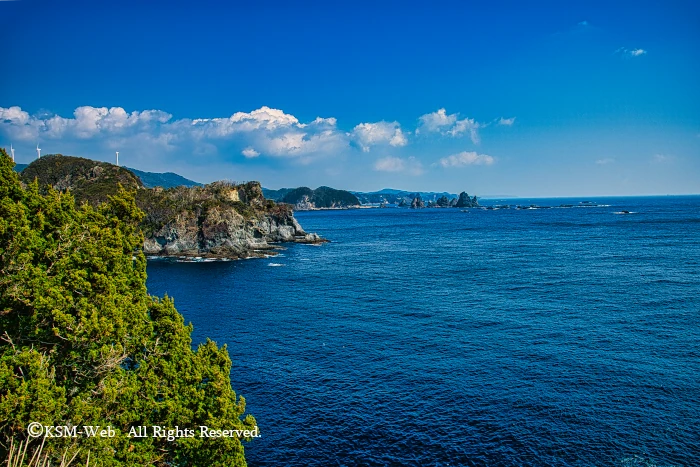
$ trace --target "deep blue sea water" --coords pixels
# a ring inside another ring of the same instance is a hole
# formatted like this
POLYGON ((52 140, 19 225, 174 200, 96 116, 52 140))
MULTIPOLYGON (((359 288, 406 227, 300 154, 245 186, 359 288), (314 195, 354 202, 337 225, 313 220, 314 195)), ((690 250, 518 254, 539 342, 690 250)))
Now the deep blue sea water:
MULTIPOLYGON (((222 263, 174 263, 154 260, 148 263, 148 288, 152 294, 173 296, 178 309, 194 326, 195 343, 208 337, 228 346, 233 361, 232 384, 257 420, 263 436, 246 446, 246 456, 250 466, 700 466, 700 197, 592 199, 609 207, 531 210, 372 209, 297 213, 301 225, 333 241, 322 246, 292 245, 278 257, 222 263)), ((517 204, 577 205, 582 199, 509 201, 517 204)))

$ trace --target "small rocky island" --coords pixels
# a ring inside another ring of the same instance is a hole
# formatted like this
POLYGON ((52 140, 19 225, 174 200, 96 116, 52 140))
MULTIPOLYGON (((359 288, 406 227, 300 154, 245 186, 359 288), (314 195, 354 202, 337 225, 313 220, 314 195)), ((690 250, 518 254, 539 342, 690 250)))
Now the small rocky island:
POLYGON ((171 257, 234 259, 261 256, 273 254, 279 242, 320 243, 327 241, 315 234, 305 232, 293 215, 293 206, 266 199, 258 181, 241 184, 218 182, 203 186, 163 188, 146 188, 139 178, 127 169, 108 163, 60 155, 49 155, 36 160, 21 172, 21 179, 26 184, 37 180, 40 187, 51 186, 60 191, 70 191, 77 201, 97 205, 107 200, 108 196, 117 193, 119 185, 135 192, 137 205, 146 213, 141 225, 144 236, 144 251, 147 255, 171 257))
MULTIPOLYGON (((461 192, 458 198, 449 198, 445 195, 442 196, 434 201, 430 201, 426 204, 419 193, 412 200, 410 204, 410 208, 415 209, 426 208, 446 208, 450 207, 463 208, 467 208, 480 207, 476 196, 471 197, 465 192, 461 192)), ((408 206, 405 200, 401 200, 402 202, 397 206, 402 207, 408 206)))

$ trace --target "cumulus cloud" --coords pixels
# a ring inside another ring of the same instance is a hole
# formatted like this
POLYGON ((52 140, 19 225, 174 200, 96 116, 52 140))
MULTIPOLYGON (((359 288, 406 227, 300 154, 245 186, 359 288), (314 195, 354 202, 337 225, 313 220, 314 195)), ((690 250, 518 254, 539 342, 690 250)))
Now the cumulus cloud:
POLYGON ((0 108, 0 124, 5 132, 11 137, 21 140, 35 140, 41 138, 54 138, 73 137, 81 139, 88 139, 101 134, 106 135, 119 135, 130 131, 134 132, 150 130, 155 125, 167 123, 172 117, 169 113, 156 110, 135 111, 128 114, 122 107, 107 108, 103 107, 82 106, 75 109, 72 118, 65 118, 58 116, 31 116, 19 107, 0 108))
POLYGON ((422 115, 419 119, 420 123, 420 127, 430 132, 437 132, 449 127, 453 126, 457 119, 457 114, 452 114, 448 115, 445 108, 438 109, 438 111, 422 115))
POLYGON ((621 47, 614 52, 620 54, 621 54, 626 57, 631 58, 635 57, 639 57, 647 54, 647 51, 643 49, 639 48, 629 49, 625 47, 621 47))
POLYGON ((242 150, 242 155, 247 158, 253 158, 257 157, 261 154, 253 148, 252 147, 248 147, 242 150))
POLYGON ((410 157, 405 159, 397 157, 388 156, 377 160, 374 165, 374 170, 385 172, 406 173, 412 175, 419 175, 424 172, 422 164, 415 157, 410 157))
POLYGON ((455 137, 468 133, 472 141, 477 144, 481 141, 477 130, 486 126, 470 118, 460 119, 458 114, 447 114, 445 108, 441 108, 434 112, 422 115, 419 119, 419 126, 415 133, 428 132, 434 132, 455 137))
MULTIPOLYGON (((72 115, 66 117, 45 112, 32 114, 15 105, 7 108, 0 107, 0 138, 26 151, 39 142, 46 153, 71 151, 75 154, 91 157, 119 150, 127 157, 149 160, 155 158, 165 161, 185 160, 193 164, 204 158, 222 160, 264 158, 284 158, 302 164, 328 157, 346 158, 348 151, 370 151, 375 146, 398 149, 408 145, 410 134, 396 121, 361 122, 350 131, 339 129, 335 117, 319 117, 303 123, 296 117, 281 110, 264 106, 248 112, 235 112, 230 117, 174 119, 170 113, 160 110, 128 111, 120 107, 101 107, 83 106, 76 108, 72 115)), ((485 125, 469 118, 459 118, 458 114, 447 114, 444 108, 420 117, 418 131, 432 132, 451 137, 468 134, 475 143, 479 141, 478 130, 485 125)), ((414 175, 423 173, 423 165, 415 157, 405 157, 400 153, 395 156, 378 159, 371 163, 376 171, 414 175)), ((490 156, 464 152, 447 157, 434 164, 449 167, 492 164, 495 160, 490 156)), ((516 117, 493 120, 503 125, 511 125, 516 117)))
POLYGON ((15 106, 8 108, 0 108, 0 121, 20 125, 26 124, 29 120, 29 114, 17 106, 15 106))
POLYGON ((496 161, 492 156, 484 154, 478 154, 475 152, 470 152, 464 151, 459 153, 443 158, 438 161, 439 165, 445 168, 456 167, 462 167, 470 165, 491 165, 496 161))
POLYGON ((348 136, 336 129, 336 119, 319 117, 307 124, 303 124, 295 117, 280 110, 264 106, 250 112, 237 112, 226 118, 180 119, 175 121, 169 113, 158 110, 151 110, 128 112, 120 107, 99 107, 83 106, 75 109, 71 119, 55 115, 30 115, 19 107, 0 108, 0 132, 12 140, 34 142, 41 140, 91 140, 112 148, 131 144, 149 148, 174 149, 181 147, 191 147, 194 154, 211 153, 211 149, 233 144, 238 146, 242 155, 247 158, 263 155, 298 158, 320 153, 337 151, 349 145, 348 136))
POLYGON ((388 144, 395 147, 405 146, 407 143, 406 135, 402 131, 398 122, 391 122, 381 121, 374 123, 360 123, 352 131, 351 136, 363 150, 364 152, 368 152, 371 146, 379 144, 388 144))

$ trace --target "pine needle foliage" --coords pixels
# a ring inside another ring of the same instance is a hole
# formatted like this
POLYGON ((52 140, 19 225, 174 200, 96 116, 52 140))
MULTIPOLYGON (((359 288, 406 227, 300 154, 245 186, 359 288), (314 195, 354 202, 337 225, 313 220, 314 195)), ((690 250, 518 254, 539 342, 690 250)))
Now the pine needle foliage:
POLYGON ((5 150, 0 149, 0 459, 7 459, 13 446, 25 444, 58 465, 68 452, 76 456, 72 464, 103 466, 245 466, 243 440, 236 438, 185 438, 129 437, 130 428, 143 425, 173 428, 252 429, 257 425, 252 415, 245 415, 245 399, 236 395, 231 386, 231 360, 226 348, 208 340, 193 350, 191 332, 169 297, 152 297, 146 291, 146 261, 142 252, 143 238, 139 225, 144 213, 135 205, 134 194, 121 188, 105 203, 95 207, 85 203, 77 207, 72 194, 39 187, 36 182, 22 185, 5 150), (115 437, 27 438, 29 422, 58 425, 114 427, 115 437))

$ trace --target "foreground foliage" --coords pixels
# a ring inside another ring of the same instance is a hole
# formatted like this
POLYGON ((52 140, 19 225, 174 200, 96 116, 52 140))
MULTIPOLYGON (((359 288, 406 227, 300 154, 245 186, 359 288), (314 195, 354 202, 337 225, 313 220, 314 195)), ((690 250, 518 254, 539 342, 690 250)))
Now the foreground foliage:
POLYGON ((89 455, 90 465, 112 466, 155 465, 245 466, 243 447, 239 438, 141 438, 128 437, 129 428, 140 425, 189 428, 205 425, 213 429, 251 429, 256 425, 253 416, 244 416, 245 400, 234 393, 230 383, 231 360, 226 349, 208 341, 192 351, 191 332, 169 298, 159 299, 148 295, 146 288, 146 261, 141 250, 143 239, 138 226, 144 214, 136 206, 133 195, 122 190, 98 207, 76 206, 72 196, 50 189, 42 192, 36 182, 22 186, 5 151, 0 148, 0 458, 7 458, 11 445, 28 440, 38 449, 42 439, 27 439, 27 427, 31 421, 47 425, 87 425, 114 426, 115 437, 67 437, 45 439, 42 452, 59 465, 61 456, 75 457, 75 465, 85 465, 89 455))

